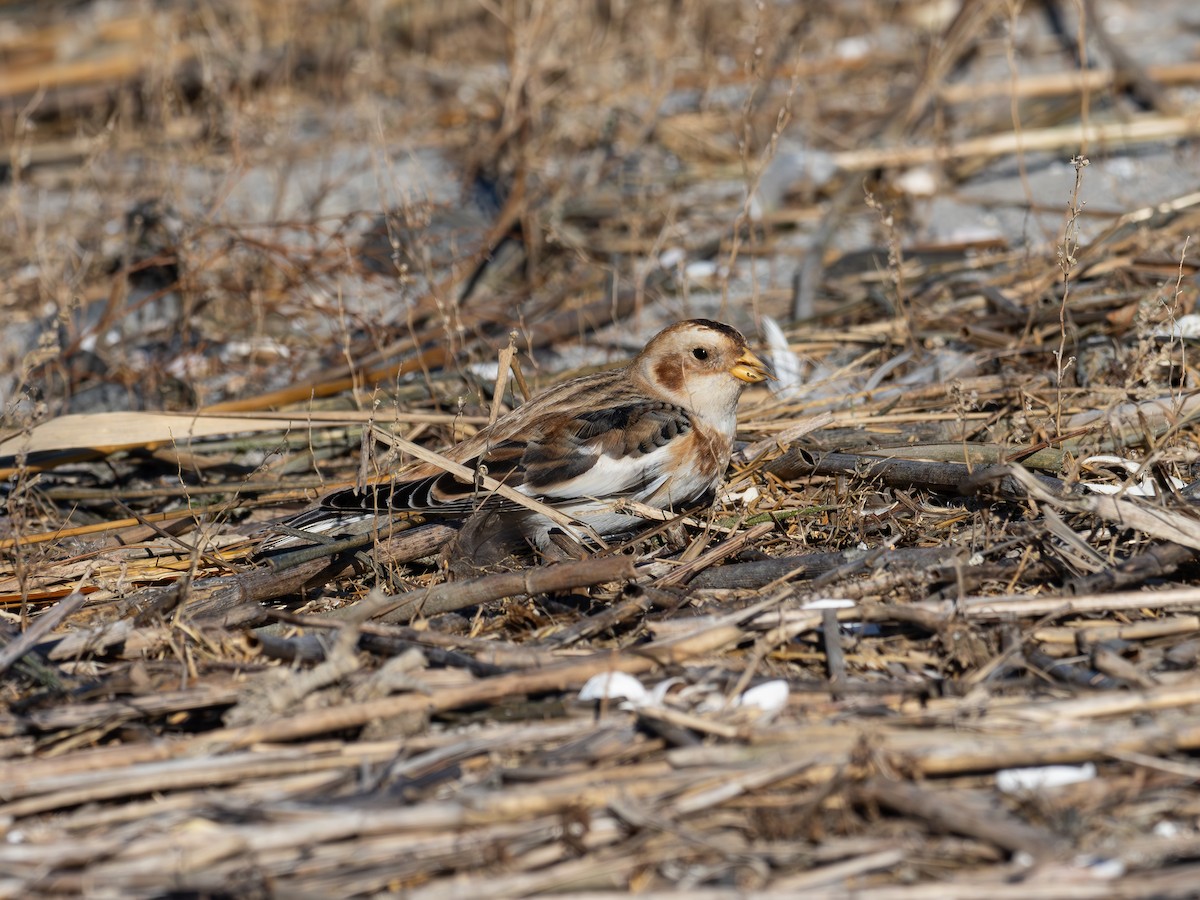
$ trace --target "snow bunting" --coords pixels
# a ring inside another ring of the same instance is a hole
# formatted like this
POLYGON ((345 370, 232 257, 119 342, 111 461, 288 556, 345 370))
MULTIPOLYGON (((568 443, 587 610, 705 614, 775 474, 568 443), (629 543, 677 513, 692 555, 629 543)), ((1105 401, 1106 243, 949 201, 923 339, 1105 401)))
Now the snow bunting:
MULTIPOLYGON (((668 512, 711 502, 728 465, 736 429, 737 404, 744 388, 770 377, 768 368, 748 347, 744 337, 732 327, 712 320, 698 319, 676 323, 657 334, 628 366, 574 379, 548 389, 444 454, 447 458, 559 510, 587 531, 604 537, 631 531, 645 524, 645 519, 620 509, 621 501, 634 501, 668 512)), ((285 522, 290 533, 268 537, 257 552, 267 554, 303 543, 296 530, 333 538, 380 527, 392 515, 406 512, 463 520, 484 514, 514 524, 524 538, 543 550, 555 528, 551 520, 429 464, 382 483, 339 490, 324 497, 319 505, 285 522)))

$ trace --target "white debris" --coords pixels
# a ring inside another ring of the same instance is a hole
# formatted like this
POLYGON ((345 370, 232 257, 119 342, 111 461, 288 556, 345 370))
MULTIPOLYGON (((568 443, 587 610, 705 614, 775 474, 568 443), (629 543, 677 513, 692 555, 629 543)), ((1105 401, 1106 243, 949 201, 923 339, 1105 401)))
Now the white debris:
POLYGON ((907 170, 894 178, 894 185, 899 191, 910 196, 927 197, 936 195, 940 187, 938 176, 930 167, 920 167, 907 170))
MULTIPOLYGON (((1117 469, 1123 469, 1136 477, 1135 481, 1123 484, 1108 482, 1085 482, 1081 485, 1092 492, 1107 495, 1121 494, 1128 497, 1156 497, 1159 492, 1159 486, 1151 473, 1138 461, 1107 454, 1090 456, 1081 463, 1084 468, 1095 468, 1105 466, 1117 469)), ((1168 476, 1167 481, 1174 489, 1181 489, 1186 485, 1183 481, 1173 476, 1168 476)))
POLYGON ((1200 337, 1200 314, 1187 314, 1159 327, 1155 333, 1160 337, 1175 339, 1186 339, 1200 337))
POLYGON ((1095 765, 1091 762, 1077 766, 1062 765, 999 770, 995 776, 996 786, 1001 792, 1009 794, 1047 789, 1094 780, 1097 774, 1095 765))
POLYGON ((721 500, 723 504, 748 506, 760 497, 760 493, 756 486, 752 485, 743 491, 739 492, 723 492, 721 495, 721 500))
POLYGON ((668 691, 677 684, 684 684, 684 679, 677 677, 672 677, 661 682, 652 689, 643 705, 660 707, 664 705, 668 691))
POLYGON ((1088 856, 1081 856, 1074 860, 1074 864, 1081 869, 1085 869, 1088 875, 1099 881, 1109 881, 1124 876, 1128 870, 1122 859, 1088 856))
POLYGON ((614 671, 593 675, 584 685, 577 696, 580 701, 615 700, 624 700, 635 706, 644 704, 649 696, 645 688, 637 678, 622 672, 614 671))
POLYGON ((499 365, 497 361, 480 361, 467 364, 468 370, 475 374, 485 383, 494 383, 498 377, 499 373, 499 365))
POLYGON ((1152 831, 1155 836, 1166 839, 1176 838, 1180 835, 1181 830, 1178 824, 1169 820, 1162 820, 1154 825, 1152 831))
POLYGON ((771 390, 778 396, 785 397, 794 395, 803 389, 803 379, 804 365, 798 356, 790 349, 787 339, 779 325, 770 316, 763 316, 762 325, 768 348, 768 353, 776 377, 770 384, 771 390))
POLYGON ((659 259, 659 263, 662 268, 668 270, 673 270, 682 266, 686 259, 686 251, 678 247, 671 247, 661 253, 659 259))
POLYGON ((805 603, 801 608, 807 611, 816 611, 830 609, 849 609, 855 607, 855 601, 849 599, 837 598, 820 598, 805 603))
POLYGON ((775 715, 786 707, 790 692, 787 682, 783 680, 772 680, 755 686, 746 690, 733 702, 736 707, 756 710, 768 715, 775 715))
POLYGON ((686 264, 684 272, 690 280, 701 280, 710 279, 725 271, 724 268, 714 261, 710 260, 697 260, 686 264))
POLYGON ((712 260, 700 260, 688 261, 685 250, 678 248, 668 248, 659 255, 659 265, 665 270, 675 272, 685 281, 701 286, 714 286, 729 275, 729 268, 712 260))
POLYGON ((263 337, 246 340, 232 340, 225 343, 220 352, 220 357, 223 362, 230 362, 248 358, 270 360, 286 359, 291 357, 291 351, 288 346, 271 338, 263 337))
POLYGON ((868 36, 852 36, 841 39, 834 44, 834 57, 846 60, 856 60, 864 58, 873 51, 874 45, 868 36))

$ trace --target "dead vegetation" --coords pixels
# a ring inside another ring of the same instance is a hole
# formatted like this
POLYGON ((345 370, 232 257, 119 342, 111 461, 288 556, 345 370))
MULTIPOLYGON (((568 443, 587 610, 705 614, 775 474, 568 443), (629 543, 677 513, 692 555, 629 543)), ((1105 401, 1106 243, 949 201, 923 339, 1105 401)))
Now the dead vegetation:
POLYGON ((8 148, 1 267, 4 514, 0 521, 0 829, 2 896, 517 896, 544 893, 904 897, 1187 897, 1199 879, 1200 519, 1196 514, 1196 185, 1169 177, 1196 168, 1196 18, 1179 3, 1175 35, 1107 2, 1067 4, 964 3, 946 19, 934 3, 310 3, 15 6, 0 39, 0 128, 8 148), (465 435, 539 385, 627 357, 660 322, 693 314, 724 318, 753 335, 781 374, 773 389, 747 392, 739 451, 722 500, 576 563, 526 563, 449 581, 439 554, 453 533, 444 523, 407 521, 373 546, 352 542, 292 554, 270 567, 249 560, 256 533, 327 489, 379 476, 465 435), (1164 30, 1154 66, 1141 65, 1112 23, 1164 30))

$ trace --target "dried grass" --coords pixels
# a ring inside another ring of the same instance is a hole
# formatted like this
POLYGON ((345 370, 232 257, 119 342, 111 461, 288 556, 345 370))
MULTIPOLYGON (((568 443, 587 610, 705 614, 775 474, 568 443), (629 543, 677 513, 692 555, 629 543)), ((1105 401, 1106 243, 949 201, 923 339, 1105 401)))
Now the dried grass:
POLYGON ((0 43, 8 185, 0 304, 9 320, 0 461, 7 483, 1 529, 0 895, 411 896, 609 895, 939 897, 1181 897, 1195 894, 1200 631, 1195 500, 1197 375, 1184 323, 1196 304, 1194 184, 1162 203, 1083 202, 1093 165, 1055 195, 1015 201, 1067 223, 1047 239, 911 241, 918 218, 895 168, 936 162, 942 193, 972 204, 962 187, 995 158, 1025 167, 1040 149, 1110 159, 1195 136, 1200 120, 1182 90, 1198 73, 1184 61, 1141 69, 1108 38, 1111 68, 1000 79, 987 65, 1026 53, 1004 24, 1029 21, 999 2, 974 4, 926 32, 927 5, 758 4, 315 3, 81 8, 65 19, 26 9, 0 43), (740 421, 744 447, 722 501, 571 564, 538 563, 451 581, 437 557, 454 530, 422 521, 265 565, 249 559, 256 532, 327 488, 381 477, 472 432, 524 388, 625 357, 660 320, 702 312, 754 331, 765 314, 782 320, 792 384, 749 392, 740 421), (828 156, 830 179, 798 175, 776 192, 772 165, 796 134, 828 156), (429 177, 428 196, 397 195, 398 167, 428 149, 423 165, 456 167, 429 177), (379 202, 354 206, 356 166, 321 166, 347 147, 362 150, 379 202), (613 686, 617 672, 638 679, 649 698, 578 700, 585 683, 613 686), (1002 771, 1064 765, 1070 778, 1002 791, 1002 771), (788 686, 783 707, 755 707, 745 691, 772 680, 788 686), (480 174, 461 204, 443 183, 480 174), (1119 117, 1122 89, 1141 97, 1142 110, 1119 117), (855 57, 845 48, 871 38, 877 52, 855 57), (509 190, 490 206, 478 184, 509 190), (692 269, 659 264, 674 249, 692 269), (837 237, 869 234, 865 252, 837 237))

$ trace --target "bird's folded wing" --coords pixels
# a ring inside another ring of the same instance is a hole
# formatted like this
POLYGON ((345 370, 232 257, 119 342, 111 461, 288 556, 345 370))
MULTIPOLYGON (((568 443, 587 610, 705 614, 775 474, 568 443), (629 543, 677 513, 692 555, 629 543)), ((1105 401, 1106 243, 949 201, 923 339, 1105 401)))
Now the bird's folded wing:
MULTIPOLYGON (((591 498, 646 498, 664 484, 680 457, 674 442, 686 439, 693 427, 686 410, 663 402, 641 400, 610 408, 588 411, 548 422, 524 444, 515 438, 487 449, 480 457, 465 464, 529 496, 554 502, 591 498)), ((465 515, 475 510, 489 495, 448 472, 416 480, 372 485, 365 489, 344 489, 328 495, 320 501, 323 508, 334 511, 383 513, 407 511, 429 512, 444 515, 465 515)), ((513 506, 497 497, 489 502, 513 506)))
MULTIPOLYGON (((399 512, 425 512, 448 516, 465 516, 474 511, 491 494, 488 490, 448 472, 412 480, 375 483, 364 488, 349 488, 336 491, 321 498, 320 508, 332 511, 383 514, 399 512)), ((502 446, 484 460, 471 460, 465 465, 482 475, 488 475, 511 487, 520 488, 522 476, 519 466, 519 447, 502 446)), ((515 504, 495 498, 496 503, 515 504)))
POLYGON ((683 457, 678 444, 689 441, 693 425, 688 413, 680 407, 658 401, 640 400, 604 409, 581 413, 529 443, 522 456, 523 492, 550 500, 567 500, 575 498, 647 498, 669 478, 683 457))

